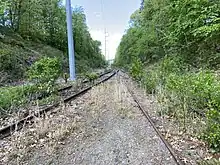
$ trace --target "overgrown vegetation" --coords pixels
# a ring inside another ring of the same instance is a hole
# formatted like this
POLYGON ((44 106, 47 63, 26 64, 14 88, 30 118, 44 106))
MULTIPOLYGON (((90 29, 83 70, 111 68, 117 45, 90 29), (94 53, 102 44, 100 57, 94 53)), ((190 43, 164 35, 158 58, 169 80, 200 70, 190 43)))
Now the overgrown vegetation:
POLYGON ((43 58, 41 59, 32 65, 28 73, 28 76, 30 80, 35 82, 38 83, 46 83, 51 82, 49 83, 54 83, 56 79, 60 76, 61 72, 61 64, 57 58, 43 58))
POLYGON ((185 127, 185 119, 192 113, 206 117, 206 126, 200 135, 215 152, 220 152, 220 111, 219 107, 220 103, 220 88, 219 77, 216 73, 219 68, 220 60, 220 1, 196 0, 146 0, 142 2, 141 8, 132 14, 130 20, 130 26, 127 30, 126 34, 124 35, 118 48, 114 65, 125 68, 130 71, 131 75, 144 86, 148 93, 154 93, 157 97, 159 102, 166 107, 165 113, 183 122, 183 131, 187 131, 185 127))
MULTIPOLYGON (((67 83, 68 76, 68 65, 66 23, 66 13, 63 1, 57 0, 47 1, 49 0, 4 0, 0 2, 0 86, 4 86, 0 88, 0 115, 7 114, 12 110, 14 111, 19 109, 20 107, 28 104, 34 100, 43 98, 57 94, 57 86, 54 82, 60 77, 64 78, 67 83), (27 82, 26 85, 10 87, 8 83, 18 82, 23 81, 27 82)), ((89 32, 86 22, 86 17, 82 7, 77 7, 73 9, 72 15, 75 53, 76 65, 77 74, 84 72, 90 72, 94 69, 101 68, 106 66, 106 62, 100 48, 102 42, 95 40, 93 40, 89 32)))
POLYGON ((95 73, 86 73, 85 76, 90 82, 94 83, 94 80, 98 78, 98 75, 95 73))
MULTIPOLYGON (((35 62, 29 69, 27 73, 27 77, 29 81, 29 85, 16 86, 12 87, 4 87, 0 88, 0 116, 2 117, 6 116, 12 112, 12 113, 18 111, 21 107, 32 104, 33 106, 37 101, 39 105, 48 102, 50 103, 59 98, 58 91, 59 85, 56 81, 58 77, 60 77, 62 73, 61 62, 58 58, 53 58, 45 57, 35 62)), ((84 75, 85 79, 86 78, 91 82, 93 83, 96 78, 99 76, 95 73, 89 73, 89 72, 84 75)), ((66 79, 68 77, 67 73, 66 75, 66 79)))
POLYGON ((2 117, 6 116, 11 113, 18 111, 21 106, 23 106, 27 105, 33 101, 35 100, 44 98, 45 96, 49 96, 53 93, 56 92, 56 87, 46 84, 40 84, 38 85, 28 85, 20 86, 8 87, 4 87, 0 88, 0 116, 2 117))
MULTIPOLYGON (((63 72, 67 72, 68 68, 67 43, 65 7, 62 5, 63 1, 57 0, 47 1, 49 0, 14 0, 12 1, 8 0, 0 1, 0 76, 2 77, 0 80, 2 86, 5 82, 11 82, 24 79, 26 74, 25 73, 32 64, 43 57, 57 57, 61 62, 63 72)), ((82 7, 75 7, 72 12, 73 28, 77 73, 87 71, 95 68, 104 67, 106 63, 100 49, 101 42, 92 39, 87 26, 84 11, 82 7)))

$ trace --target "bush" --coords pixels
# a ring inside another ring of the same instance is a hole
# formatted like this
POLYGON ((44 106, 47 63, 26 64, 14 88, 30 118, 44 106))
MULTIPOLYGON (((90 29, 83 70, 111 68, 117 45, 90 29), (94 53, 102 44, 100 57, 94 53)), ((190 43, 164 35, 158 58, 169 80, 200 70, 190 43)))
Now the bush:
POLYGON ((220 105, 219 103, 217 109, 213 108, 210 109, 207 113, 207 119, 208 119, 207 123, 207 127, 203 134, 202 138, 208 143, 210 148, 214 149, 214 151, 219 152, 220 152, 220 112, 219 107, 220 109, 220 105))
POLYGON ((61 65, 58 59, 56 58, 51 58, 45 57, 34 63, 31 67, 28 73, 28 75, 29 79, 38 83, 44 83, 51 82, 53 84, 58 77, 60 76, 61 72, 61 65))
POLYGON ((181 73, 183 73, 186 67, 181 59, 177 58, 169 57, 167 57, 162 60, 156 65, 153 66, 153 68, 148 68, 148 69, 145 75, 144 73, 144 78, 143 83, 145 87, 147 92, 150 93, 155 92, 157 87, 163 85, 164 87, 169 79, 169 76, 179 75, 181 73))
POLYGON ((143 68, 143 63, 139 60, 141 59, 136 58, 132 64, 132 66, 131 66, 129 71, 132 77, 136 80, 140 81, 142 78, 144 73, 143 68))
POLYGON ((149 72, 148 70, 144 76, 143 83, 145 89, 147 93, 151 94, 155 92, 156 90, 156 88, 159 84, 159 80, 158 73, 155 71, 150 70, 149 72))
POLYGON ((86 77, 90 82, 93 81, 98 78, 98 75, 95 73, 86 73, 85 77, 86 75, 86 77))
POLYGON ((171 73, 169 77, 167 77, 166 85, 165 86, 166 90, 176 95, 177 98, 184 97, 188 99, 187 106, 191 109, 197 109, 201 110, 202 109, 207 108, 208 101, 211 99, 211 95, 213 94, 213 86, 217 85, 214 78, 213 74, 202 71, 204 72, 195 73, 183 74, 182 75, 172 74, 171 73))
POLYGON ((3 115, 9 113, 7 112, 11 110, 15 111, 17 110, 22 106, 23 106, 33 100, 39 99, 49 95, 53 93, 58 90, 55 87, 50 84, 40 84, 36 85, 30 85, 22 86, 10 87, 6 87, 0 88, 0 115, 3 115))
POLYGON ((7 73, 7 78, 1 83, 3 83, 7 82, 12 81, 19 78, 23 78, 24 74, 26 70, 26 69, 24 66, 24 61, 25 55, 21 54, 19 49, 17 47, 13 47, 13 48, 0 42, 0 71, 6 73, 7 73))
POLYGON ((28 73, 29 79, 34 81, 36 83, 33 85, 29 85, 13 87, 6 87, 0 88, 0 100, 1 114, 6 113, 10 110, 16 110, 20 107, 28 103, 33 100, 40 99, 41 99, 52 94, 53 93, 57 92, 57 88, 54 84, 55 80, 59 77, 61 71, 61 67, 59 62, 58 59, 54 58, 44 58, 34 63, 36 64, 32 65, 28 73))
POLYGON ((11 87, 7 88, 5 87, 0 89, 0 104, 1 110, 0 112, 2 116, 7 110, 16 108, 20 105, 25 103, 23 102, 27 101, 24 99, 24 95, 25 91, 24 87, 11 87))
POLYGON ((217 80, 212 73, 204 71, 197 73, 186 74, 179 76, 175 75, 171 76, 167 79, 166 87, 168 92, 174 94, 174 96, 167 97, 173 104, 175 109, 179 107, 181 108, 183 107, 182 103, 186 107, 188 112, 193 110, 199 112, 200 114, 205 112, 205 108, 206 110, 207 126, 202 134, 203 139, 207 142, 210 147, 219 152, 220 146, 220 85, 217 80), (184 97, 184 102, 182 101, 184 97), (171 99, 174 98, 176 99, 171 99))
POLYGON ((193 112, 197 112, 201 114, 207 113, 206 114, 207 121, 205 130, 202 134, 202 138, 207 142, 210 147, 219 152, 220 144, 220 85, 219 81, 215 75, 210 71, 203 70, 196 73, 194 72, 184 72, 185 68, 178 68, 179 65, 177 60, 165 59, 159 63, 160 65, 152 69, 147 71, 146 75, 144 76, 144 80, 143 84, 148 92, 155 91, 158 96, 158 101, 163 104, 167 107, 166 111, 168 115, 173 115, 184 121, 184 129, 185 127, 185 120, 189 113, 193 112))

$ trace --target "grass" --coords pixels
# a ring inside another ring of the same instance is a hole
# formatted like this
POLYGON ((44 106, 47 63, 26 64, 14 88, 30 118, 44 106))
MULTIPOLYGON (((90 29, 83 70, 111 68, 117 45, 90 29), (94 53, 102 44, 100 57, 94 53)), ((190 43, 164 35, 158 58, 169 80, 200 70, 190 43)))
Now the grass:
MULTIPOLYGON (((0 149, 0 155, 3 156, 5 162, 22 162, 29 158, 30 154, 36 150, 41 148, 43 145, 47 154, 52 154, 58 149, 60 144, 65 144, 65 140, 75 131, 77 130, 77 126, 75 117, 73 117, 73 112, 70 107, 67 107, 63 105, 61 107, 53 111, 53 113, 49 113, 45 114, 40 117, 35 117, 33 125, 28 125, 18 132, 13 134, 7 141, 8 145, 0 149)), ((38 111, 38 109, 35 110, 38 111)))
POLYGON ((198 163, 198 165, 219 165, 220 164, 220 160, 218 160, 214 158, 214 159, 203 161, 198 163))
POLYGON ((43 99, 39 101, 41 105, 49 102, 54 101, 58 99, 58 97, 57 95, 53 95, 45 98, 43 97, 53 93, 54 88, 50 90, 52 91, 48 91, 48 87, 43 85, 39 86, 31 85, 26 85, 24 86, 4 87, 0 88, 0 116, 4 117, 14 112, 16 112, 22 107, 24 107, 29 104, 35 100, 35 101, 39 98, 37 97, 42 97, 44 98, 43 99))
POLYGON ((26 76, 26 72, 31 64, 32 64, 37 60, 45 56, 52 57, 57 57, 61 59, 63 64, 67 61, 66 60, 63 52, 55 48, 40 43, 36 43, 32 41, 27 41, 17 34, 8 33, 4 38, 0 39, 0 62, 2 65, 0 66, 1 74, 6 76, 0 79, 0 86, 2 86, 8 83, 20 80, 24 80, 26 76))
MULTIPOLYGON (((184 70, 184 63, 182 63, 180 67, 174 60, 167 58, 150 67, 145 70, 142 74, 142 78, 139 82, 139 86, 143 87, 146 92, 150 95, 154 96, 159 104, 158 108, 159 107, 154 115, 158 116, 162 121, 161 121, 164 127, 168 127, 170 132, 177 131, 183 135, 183 136, 189 134, 193 137, 204 141, 210 150, 215 150, 215 152, 219 153, 219 149, 220 143, 219 144, 220 133, 219 124, 220 110, 219 112, 220 103, 219 98, 220 94, 220 90, 219 77, 216 76, 213 71, 207 70, 192 71, 184 70), (195 113, 195 111, 199 113, 205 113, 205 118, 195 113), (167 120, 170 124, 170 126, 166 125, 167 120)), ((137 72, 140 78, 139 74, 141 71, 134 70, 133 74, 137 72)))

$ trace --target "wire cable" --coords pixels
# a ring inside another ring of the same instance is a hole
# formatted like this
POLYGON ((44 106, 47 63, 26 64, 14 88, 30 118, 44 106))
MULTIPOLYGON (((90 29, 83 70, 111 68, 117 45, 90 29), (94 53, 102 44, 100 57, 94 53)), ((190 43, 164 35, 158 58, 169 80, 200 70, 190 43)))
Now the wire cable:
POLYGON ((106 39, 107 36, 105 35, 107 34, 105 22, 104 8, 104 4, 103 0, 101 0, 101 14, 103 23, 104 31, 104 53, 105 51, 104 55, 107 60, 107 54, 106 51, 107 53, 106 46, 107 48, 106 39))

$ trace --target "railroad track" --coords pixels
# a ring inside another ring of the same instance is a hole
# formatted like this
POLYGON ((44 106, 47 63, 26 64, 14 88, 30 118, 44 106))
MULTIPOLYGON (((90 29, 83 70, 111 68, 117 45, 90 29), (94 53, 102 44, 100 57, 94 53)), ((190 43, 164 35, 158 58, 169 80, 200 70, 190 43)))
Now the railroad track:
POLYGON ((79 92, 81 90, 85 89, 87 87, 91 86, 90 82, 91 83, 92 81, 92 84, 96 84, 94 83, 97 82, 101 79, 105 78, 107 76, 108 78, 109 73, 110 75, 112 71, 113 70, 109 71, 99 74, 96 79, 92 80, 85 80, 80 83, 79 86, 70 85, 58 90, 60 96, 65 98, 66 96, 79 92))
MULTIPOLYGON (((206 116, 206 112, 202 111, 197 111, 199 110, 193 109, 191 107, 190 111, 203 118, 207 117, 206 116)), ((127 75, 129 74, 124 70, 120 70, 121 72, 127 75)))
MULTIPOLYGON (((52 105, 45 108, 41 110, 35 114, 30 115, 16 122, 1 129, 0 130, 0 139, 2 139, 11 135, 15 132, 21 130, 27 123, 31 123, 31 122, 35 117, 39 117, 49 111, 59 106, 60 104, 58 103, 56 103, 52 105)), ((101 80, 94 84, 72 95, 65 98, 64 99, 64 103, 66 103, 82 95, 92 89, 93 87, 105 82, 106 81, 113 77, 119 71, 117 70, 118 71, 113 71, 112 74, 110 71, 106 73, 99 75, 99 78, 106 74, 111 73, 110 75, 102 80, 101 80)), ((62 90, 64 90, 72 88, 72 86, 70 87, 64 87, 66 88, 62 90)))
MULTIPOLYGON (((168 150, 173 158, 176 164, 179 165, 185 165, 181 159, 179 157, 177 153, 173 150, 171 146, 159 131, 153 122, 151 118, 148 113, 144 109, 134 94, 134 92, 129 88, 127 84, 125 84, 129 93, 130 93, 137 106, 150 123, 153 128, 168 150)), ((55 108, 59 106, 59 103, 52 105, 38 112, 38 114, 34 114, 27 117, 2 129, 0 131, 0 139, 2 139, 11 135, 16 131, 17 131, 23 128, 26 123, 30 122, 36 117, 38 117, 55 108)), ((82 95, 92 89, 93 87, 105 82, 114 76, 120 71, 118 70, 116 71, 115 71, 109 76, 91 86, 88 87, 75 94, 68 97, 64 99, 64 103, 67 103, 72 100, 82 95)))
MULTIPOLYGON (((174 151, 169 143, 163 136, 157 128, 150 116, 147 112, 142 106, 137 98, 134 94, 134 92, 128 87, 129 86, 125 84, 126 87, 128 91, 137 105, 138 109, 140 110, 150 123, 153 128, 166 147, 170 153, 174 160, 177 165, 185 165, 185 163, 180 159, 178 154, 174 151)), ((126 72, 122 71, 122 73, 127 74, 126 72)))
MULTIPOLYGON (((72 88, 73 86, 74 85, 70 85, 65 87, 64 87, 60 89, 58 89, 58 92, 61 92, 72 88)), ((105 72, 98 75, 98 78, 102 78, 101 77, 112 72, 112 70, 105 72)), ((81 82, 84 84, 90 82, 88 81, 90 80, 85 80, 81 82)))
POLYGON ((157 134, 165 145, 168 150, 172 156, 175 161, 177 165, 185 165, 185 164, 179 157, 177 153, 175 153, 175 152, 172 148, 170 144, 168 142, 159 131, 156 126, 153 122, 151 118, 147 112, 148 111, 145 111, 143 107, 141 105, 137 98, 135 97, 133 92, 127 87, 127 88, 133 99, 137 105, 139 109, 147 119, 150 123, 153 128, 156 132, 157 134))
MULTIPOLYGON (((73 86, 74 85, 69 85, 67 86, 66 86, 62 88, 58 89, 58 93, 61 93, 62 96, 62 93, 72 88, 73 86)), ((96 80, 112 72, 112 70, 99 74, 96 80)), ((38 95, 37 100, 42 100, 42 99, 50 96, 52 94, 48 94, 43 96, 39 96, 38 95)), ((80 83, 85 84, 91 81, 89 81, 89 80, 85 80, 80 83)))

